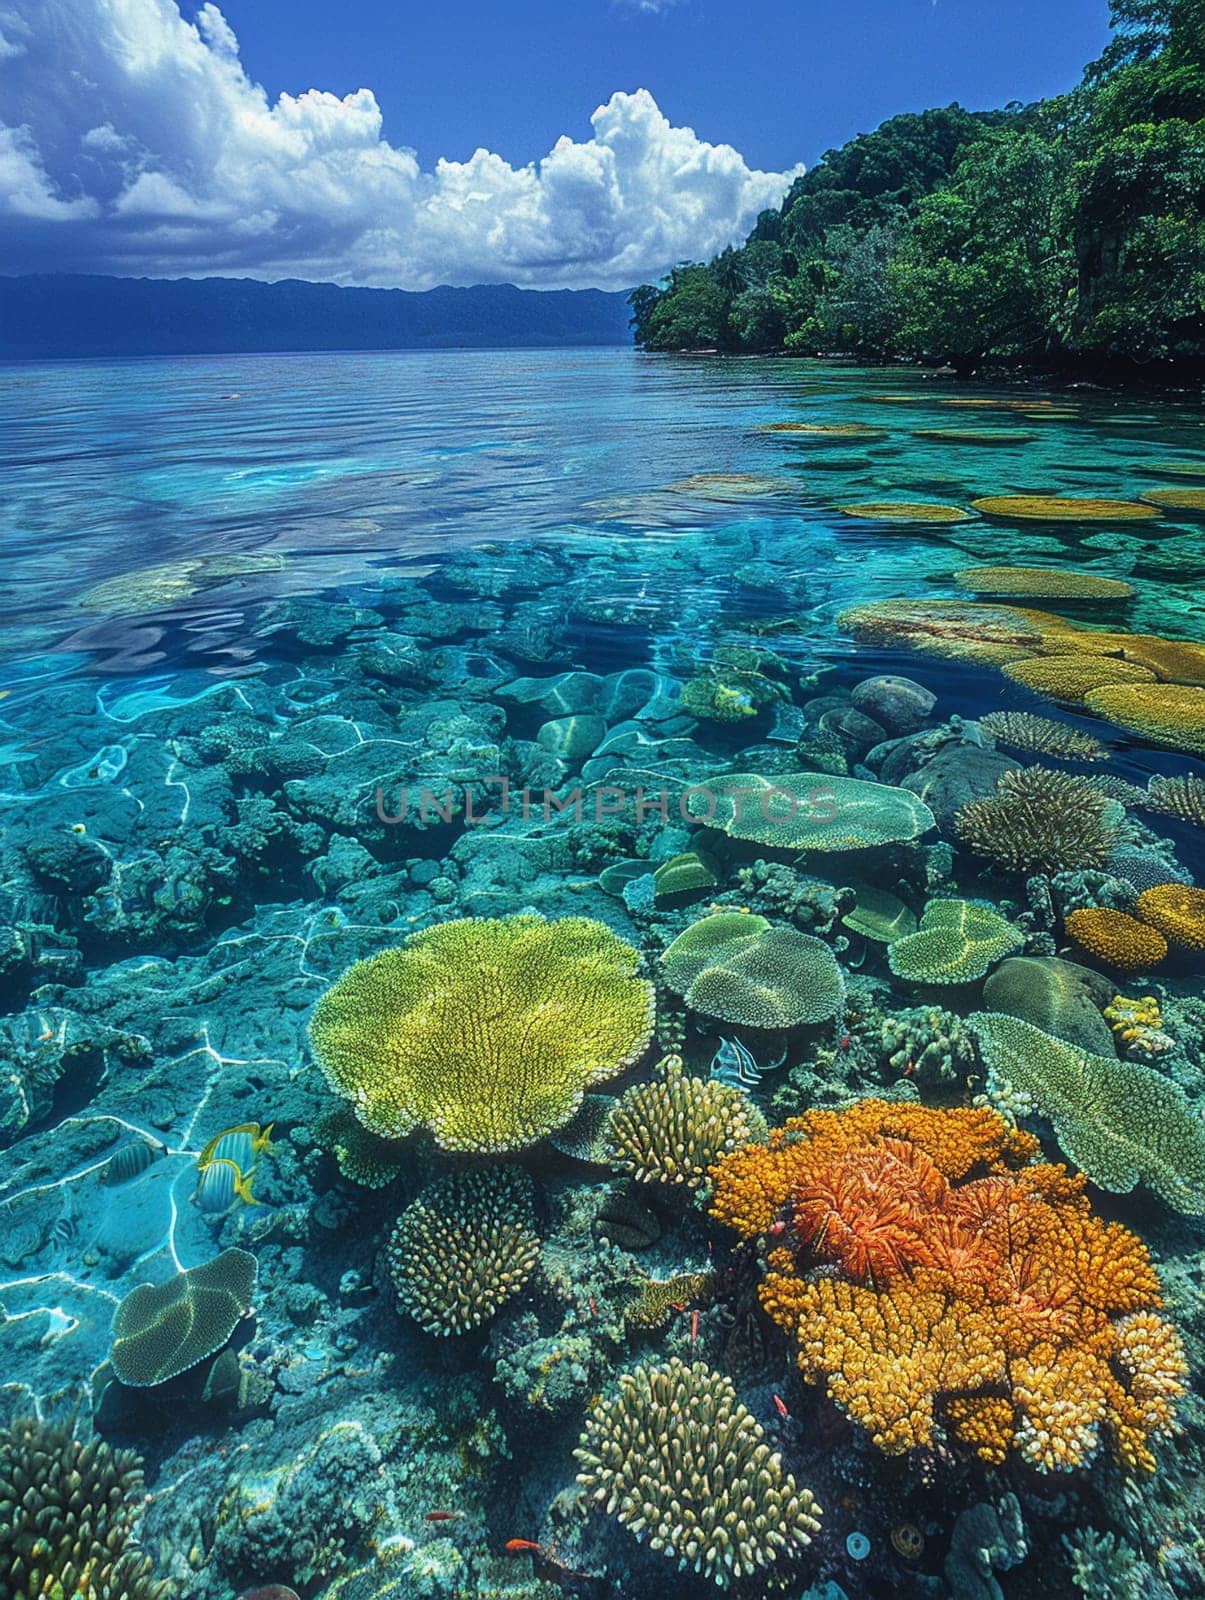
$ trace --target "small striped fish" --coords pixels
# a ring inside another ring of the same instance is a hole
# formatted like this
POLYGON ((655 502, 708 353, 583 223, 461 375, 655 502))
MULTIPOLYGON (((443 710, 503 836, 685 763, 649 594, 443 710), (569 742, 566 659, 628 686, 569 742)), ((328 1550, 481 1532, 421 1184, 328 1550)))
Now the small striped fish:
POLYGON ((712 1060, 710 1074, 711 1078, 748 1091, 756 1090, 764 1072, 771 1071, 783 1065, 786 1059, 786 1051, 775 1061, 761 1068, 751 1052, 738 1040, 721 1037, 720 1046, 712 1060))

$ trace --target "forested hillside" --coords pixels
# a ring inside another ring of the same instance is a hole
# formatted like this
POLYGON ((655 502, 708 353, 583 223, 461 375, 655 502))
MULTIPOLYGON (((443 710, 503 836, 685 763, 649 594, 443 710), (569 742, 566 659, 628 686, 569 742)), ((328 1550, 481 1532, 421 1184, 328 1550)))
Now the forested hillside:
POLYGON ((681 264, 663 286, 641 286, 630 296, 637 340, 650 350, 853 352, 864 356, 947 361, 967 372, 990 360, 1030 365, 1164 363, 1190 368, 1205 362, 1205 0, 1112 0, 1113 39, 1075 90, 1055 99, 983 114, 955 106, 897 117, 833 152, 793 185, 779 210, 764 212, 746 243, 706 264, 681 264))

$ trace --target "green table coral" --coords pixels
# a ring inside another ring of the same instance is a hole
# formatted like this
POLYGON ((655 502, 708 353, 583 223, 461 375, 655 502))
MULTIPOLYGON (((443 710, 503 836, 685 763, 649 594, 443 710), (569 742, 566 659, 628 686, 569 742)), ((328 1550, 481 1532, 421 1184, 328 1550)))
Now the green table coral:
POLYGON ((715 778, 686 792, 685 804, 691 818, 735 838, 782 850, 831 852, 859 850, 918 839, 936 825, 932 812, 916 795, 907 790, 843 776, 805 772, 764 777, 756 774, 736 774, 715 778))
POLYGON ((888 958, 893 974, 912 983, 940 985, 966 984, 982 978, 994 965, 1023 946, 1023 936, 990 906, 976 901, 947 899, 931 901, 925 908, 918 931, 895 940, 889 947, 888 958))
POLYGON ((839 1013, 844 1001, 844 981, 831 949, 820 939, 771 922, 760 916, 738 912, 719 912, 694 923, 667 948, 662 957, 662 974, 670 988, 682 995, 688 1007, 708 1017, 744 1027, 778 1029, 826 1022, 839 1013))
POLYGON ((527 1147, 572 1119, 590 1085, 616 1075, 642 1055, 653 1032, 653 985, 636 974, 640 955, 602 923, 582 917, 551 921, 532 914, 500 919, 461 919, 427 928, 401 945, 351 967, 319 1002, 309 1028, 315 1053, 332 1089, 351 1102, 362 1125, 384 1138, 399 1139, 422 1125, 444 1149, 503 1152, 527 1147))
POLYGON ((1022 1115, 1032 1108, 1049 1120, 1062 1151, 1093 1183, 1110 1192, 1127 1193, 1143 1183, 1174 1209, 1189 1215, 1205 1215, 1205 1126, 1179 1085, 1152 1068, 1138 1062, 1093 1054, 1057 1039, 1021 1019, 999 1013, 977 1013, 971 1016, 988 1076, 990 1098, 1022 1115))

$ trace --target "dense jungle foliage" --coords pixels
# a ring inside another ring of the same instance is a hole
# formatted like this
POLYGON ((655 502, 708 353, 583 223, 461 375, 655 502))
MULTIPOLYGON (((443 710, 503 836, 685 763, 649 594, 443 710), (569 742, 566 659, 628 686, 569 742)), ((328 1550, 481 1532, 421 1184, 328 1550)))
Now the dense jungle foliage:
POLYGON ((649 350, 852 352, 865 356, 947 361, 966 372, 990 360, 1037 366, 1098 362, 1200 365, 1205 359, 1205 0, 1112 0, 1113 38, 1074 91, 1054 99, 982 114, 951 107, 898 116, 833 152, 793 184, 779 210, 763 212, 743 248, 729 248, 709 264, 680 264, 662 286, 643 285, 630 295, 637 340, 649 350))

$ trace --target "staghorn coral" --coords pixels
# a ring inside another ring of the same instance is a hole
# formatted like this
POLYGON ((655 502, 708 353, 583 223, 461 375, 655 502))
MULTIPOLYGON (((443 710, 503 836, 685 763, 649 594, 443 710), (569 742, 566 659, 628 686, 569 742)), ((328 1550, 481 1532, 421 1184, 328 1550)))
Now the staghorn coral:
POLYGON ((994 1112, 863 1101, 840 1112, 811 1112, 776 1131, 766 1152, 744 1151, 724 1158, 717 1172, 713 1214, 749 1238, 770 1229, 768 1271, 759 1294, 771 1318, 797 1340, 799 1365, 890 1455, 933 1444, 943 1426, 983 1461, 1000 1465, 1012 1450, 1041 1472, 1074 1468, 1092 1458, 1104 1432, 1116 1457, 1129 1469, 1152 1469, 1151 1443, 1169 1433, 1187 1369, 1177 1332, 1159 1314, 1159 1284, 1145 1248, 1135 1235, 1095 1217, 1084 1194, 1085 1181, 1059 1166, 1026 1164, 1036 1147, 994 1112))
POLYGON ((424 1125, 445 1149, 505 1152, 529 1145, 572 1119, 590 1085, 615 1075, 641 1056, 652 1034, 654 1002, 653 986, 636 975, 638 953, 599 922, 580 917, 551 922, 533 914, 500 919, 463 919, 430 927, 398 947, 351 967, 320 1001, 309 1028, 315 1052, 333 1090, 351 1102, 362 1125, 379 1136, 395 1140, 424 1125))
POLYGON ((119 1382, 131 1387, 153 1387, 191 1369, 221 1349, 250 1308, 259 1273, 255 1256, 234 1246, 195 1268, 180 1271, 160 1285, 141 1284, 119 1303, 113 1318, 110 1360, 119 1382))
POLYGON ((686 1077, 680 1057, 670 1056, 664 1063, 661 1077, 629 1088, 611 1111, 608 1134, 615 1153, 615 1165, 624 1173, 642 1183, 683 1185, 695 1191, 706 1186, 709 1170, 727 1151, 764 1138, 767 1131, 762 1117, 742 1089, 716 1080, 686 1077))
POLYGON ((0 1589, 6 1600, 167 1600, 170 1585, 153 1577, 152 1562, 137 1543, 140 1498, 143 1485, 140 1459, 131 1451, 114 1451, 104 1442, 79 1440, 73 1421, 53 1422, 22 1416, 0 1433, 0 1589))
POLYGON ((916 932, 892 941, 887 952, 891 972, 913 984, 948 985, 968 983, 981 978, 995 964, 1022 947, 1025 939, 993 907, 981 902, 949 899, 928 902, 916 932))
POLYGON ((1132 973, 1145 971, 1167 959, 1168 947, 1166 939, 1157 929, 1121 910, 1101 907, 1076 909, 1067 914, 1064 925, 1068 936, 1086 952, 1110 968, 1120 972, 1132 973))
POLYGON ((1139 896, 1137 906, 1138 914, 1173 945, 1196 951, 1205 950, 1205 890, 1191 885, 1170 882, 1145 889, 1139 896))
POLYGON ((1021 659, 1005 663, 1002 670, 1012 680, 1048 698, 1074 703, 1082 703, 1089 692, 1110 685, 1155 681, 1155 675, 1148 667, 1112 656, 1079 655, 1068 653, 1021 659))
POLYGON ((974 1013, 969 1019, 978 1037, 990 1098, 1016 1107, 1023 1114, 1034 1109, 1049 1120, 1061 1150, 1101 1189, 1126 1194, 1140 1184, 1150 1188, 1171 1207, 1187 1215, 1205 1215, 1205 1127, 1180 1085, 1152 1068, 1132 1060, 1094 1054, 1057 1039, 1021 1019, 997 1013, 974 1013))
POLYGON ((1040 767, 1007 771, 999 778, 996 794, 964 805, 955 818, 955 834, 973 853, 1004 869, 1027 875, 1037 872, 1049 874, 1102 865, 1118 839, 1121 808, 1094 789, 1088 781, 1071 774, 1040 767))
POLYGON ((825 1022, 837 1014, 844 999, 844 983, 833 953, 819 938, 773 924, 758 915, 721 911, 695 922, 666 949, 660 960, 665 981, 696 1012, 741 1026, 782 1029, 825 1022))
POLYGON ((575 1454, 581 1467, 577 1480, 637 1537, 723 1588, 798 1557, 818 1529, 820 1510, 809 1490, 799 1488, 765 1440, 763 1429, 740 1401, 731 1380, 697 1362, 689 1366, 675 1358, 660 1367, 642 1367, 621 1376, 617 1393, 593 1406, 575 1454))
POLYGON ((1100 740, 1067 724, 1026 712, 999 712, 980 717, 980 726, 991 734, 998 742, 1015 749, 1056 759, 1094 762, 1108 759, 1108 749, 1100 740))
POLYGON ((1153 742, 1194 754, 1205 754, 1205 689, 1175 683, 1162 682, 1145 684, 1112 684, 1086 692, 1085 703, 1091 711, 1153 742))
POLYGON ((1059 567, 984 566, 959 570, 954 573, 954 581, 960 587, 977 594, 1007 598, 1097 599, 1103 600, 1129 598, 1136 594, 1133 586, 1127 582, 1059 567))
POLYGON ((401 1305, 427 1333, 442 1337, 466 1332, 483 1324, 525 1286, 539 1255, 539 1240, 534 1227, 532 1179, 519 1169, 505 1167, 448 1174, 427 1186, 399 1217, 386 1246, 385 1261, 401 1305))

